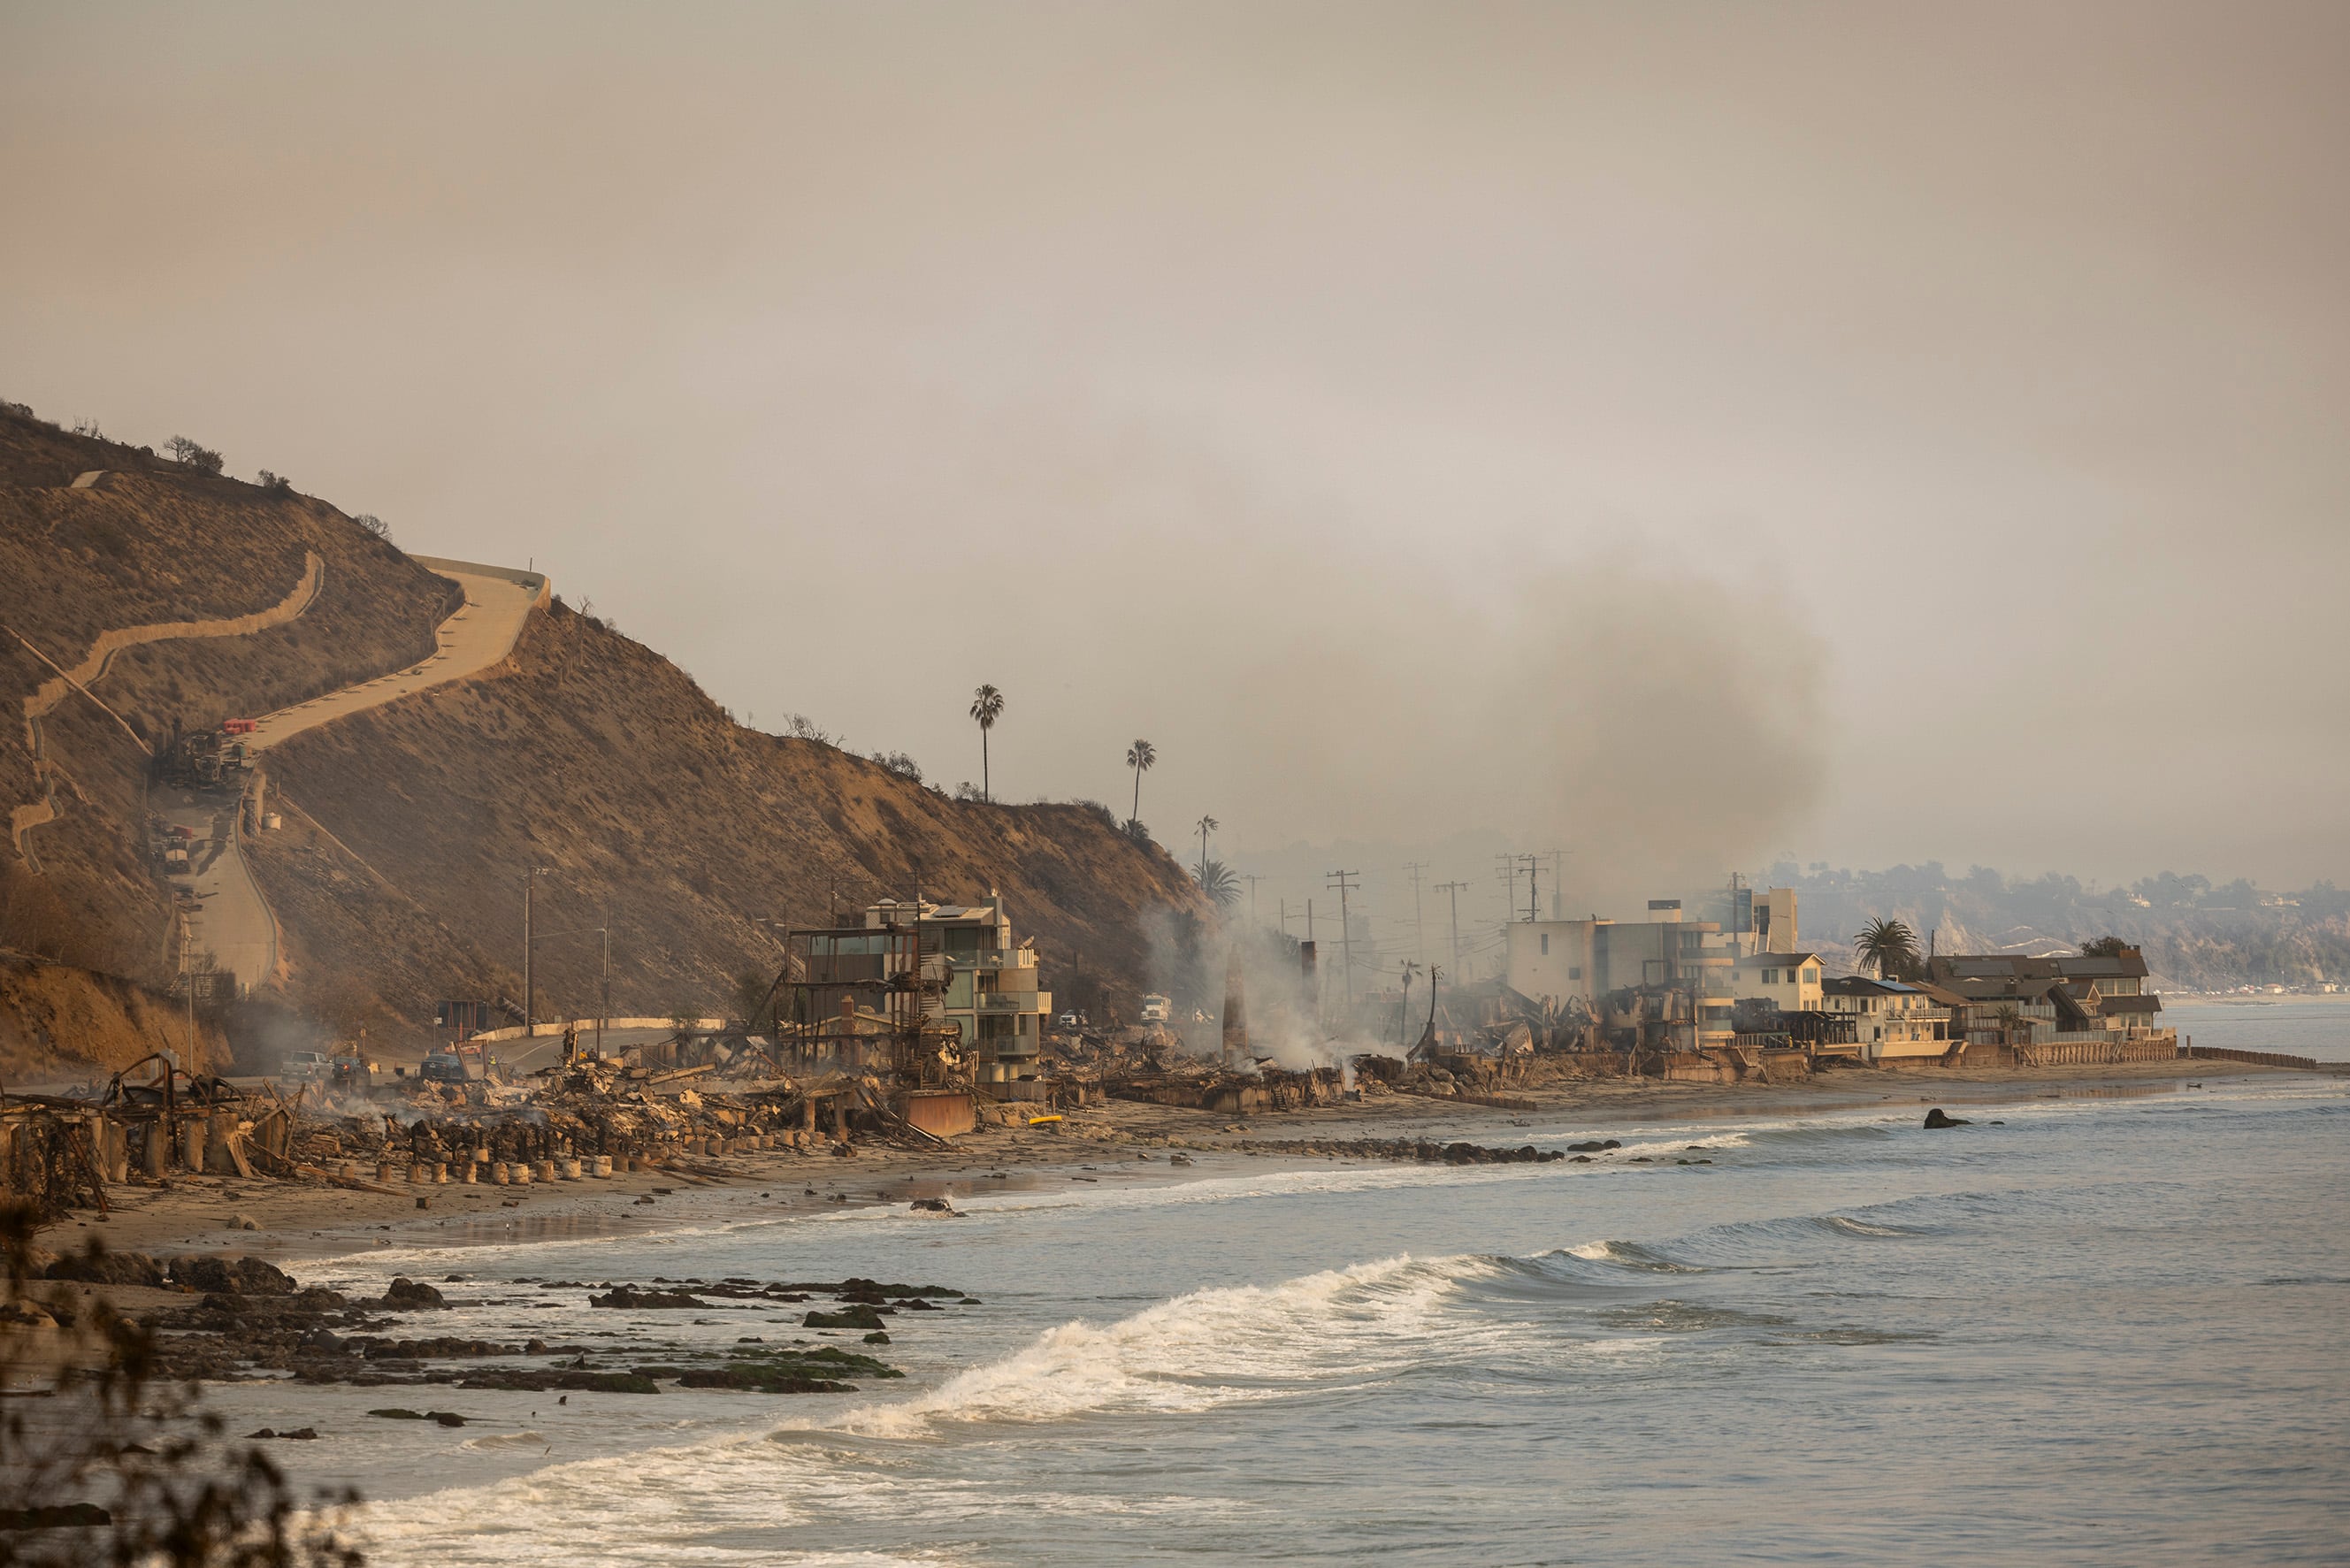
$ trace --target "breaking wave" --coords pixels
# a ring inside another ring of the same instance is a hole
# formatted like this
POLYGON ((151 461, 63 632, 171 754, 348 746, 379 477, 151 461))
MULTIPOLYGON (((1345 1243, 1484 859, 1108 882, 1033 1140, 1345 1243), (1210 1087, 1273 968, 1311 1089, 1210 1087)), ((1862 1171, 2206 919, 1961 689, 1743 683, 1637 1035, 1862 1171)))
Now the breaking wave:
POLYGON ((1093 1412, 1186 1413, 1341 1384, 1379 1381, 1423 1359, 1436 1320, 1466 1279, 1497 1271, 1497 1261, 1466 1256, 1429 1262, 1399 1257, 1315 1273, 1269 1287, 1228 1287, 1196 1291, 1104 1325, 1073 1322, 1055 1326, 1005 1358, 957 1374, 932 1392, 903 1403, 858 1407, 832 1426, 864 1438, 920 1438, 945 1422, 1045 1422, 1093 1412))

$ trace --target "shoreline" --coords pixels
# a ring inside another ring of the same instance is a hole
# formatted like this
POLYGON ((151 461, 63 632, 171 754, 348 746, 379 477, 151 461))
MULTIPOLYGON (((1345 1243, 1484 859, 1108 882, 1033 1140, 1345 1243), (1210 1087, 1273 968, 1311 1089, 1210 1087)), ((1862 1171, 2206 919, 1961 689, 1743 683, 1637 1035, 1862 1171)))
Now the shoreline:
POLYGON ((161 1187, 114 1186, 108 1217, 81 1210, 44 1229, 41 1242, 62 1253, 95 1239, 116 1252, 246 1254, 281 1262, 359 1257, 385 1248, 456 1247, 672 1232, 702 1225, 776 1220, 1091 1177, 1191 1181, 1265 1159, 1307 1162, 1316 1158, 1253 1146, 1383 1129, 1389 1136, 1515 1147, 1538 1125, 1545 1134, 1653 1121, 1846 1114, 1898 1106, 1987 1106, 2038 1099, 2164 1094, 2194 1085, 2297 1075, 2291 1070, 2200 1060, 2057 1068, 1895 1069, 1842 1072, 1793 1085, 1669 1084, 1648 1079, 1582 1081, 1570 1087, 1513 1090, 1535 1108, 1521 1111, 1402 1093, 1247 1117, 1118 1099, 1087 1106, 1042 1128, 985 1127, 941 1149, 865 1145, 851 1158, 780 1150, 706 1158, 702 1167, 725 1179, 655 1169, 519 1189, 449 1183, 379 1193, 274 1179, 177 1176, 161 1187))

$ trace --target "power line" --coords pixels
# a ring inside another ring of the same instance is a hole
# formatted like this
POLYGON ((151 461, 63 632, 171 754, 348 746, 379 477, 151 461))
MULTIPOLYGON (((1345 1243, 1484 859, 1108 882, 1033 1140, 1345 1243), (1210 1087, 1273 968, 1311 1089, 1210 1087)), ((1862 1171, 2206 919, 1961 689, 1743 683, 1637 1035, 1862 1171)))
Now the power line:
POLYGON ((1358 884, 1353 879, 1359 877, 1359 871, 1338 870, 1328 873, 1327 886, 1335 887, 1341 896, 1342 950, 1346 983, 1345 992, 1349 1014, 1352 1011, 1352 990, 1351 922, 1348 914, 1348 898, 1351 891, 1357 890, 1358 884))
POLYGON ((1409 873, 1414 897, 1415 958, 1424 963, 1426 959, 1423 925, 1421 920, 1420 874, 1428 863, 1413 862, 1407 863, 1404 868, 1409 873))
POLYGON ((1451 911, 1451 970, 1457 978, 1460 972, 1461 960, 1461 942, 1458 912, 1458 893, 1469 885, 1461 881, 1450 881, 1435 885, 1434 890, 1448 893, 1450 897, 1451 911))

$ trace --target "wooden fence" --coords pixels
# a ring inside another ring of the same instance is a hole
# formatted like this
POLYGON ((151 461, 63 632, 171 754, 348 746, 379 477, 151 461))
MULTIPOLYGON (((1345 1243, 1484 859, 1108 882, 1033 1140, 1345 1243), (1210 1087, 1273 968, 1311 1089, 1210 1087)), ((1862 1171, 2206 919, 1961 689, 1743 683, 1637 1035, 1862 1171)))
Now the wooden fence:
POLYGON ((2189 1046, 2182 1052, 2183 1055, 2195 1059, 2230 1061, 2273 1067, 2314 1070, 2324 1065, 2314 1059, 2296 1055, 2225 1048, 2189 1046))
POLYGON ((2176 1060, 2181 1049, 2170 1039, 2050 1043, 2040 1044, 2017 1044, 2012 1047, 2016 1060, 2028 1068, 2176 1060))

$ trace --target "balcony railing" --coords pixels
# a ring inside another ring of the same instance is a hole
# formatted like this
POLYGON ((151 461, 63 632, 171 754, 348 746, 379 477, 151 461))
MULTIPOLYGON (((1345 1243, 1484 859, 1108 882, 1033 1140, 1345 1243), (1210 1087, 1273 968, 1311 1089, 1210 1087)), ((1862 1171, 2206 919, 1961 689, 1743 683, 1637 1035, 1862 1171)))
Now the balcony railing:
POLYGON ((991 1012, 1014 1012, 1041 1011, 1037 1004, 1040 992, 991 992, 980 994, 974 1004, 977 1011, 991 1012))
POLYGON ((943 955, 951 968, 958 970, 1019 968, 1034 967, 1036 961, 1034 950, 1016 949, 1013 950, 991 950, 970 953, 951 953, 943 955))

